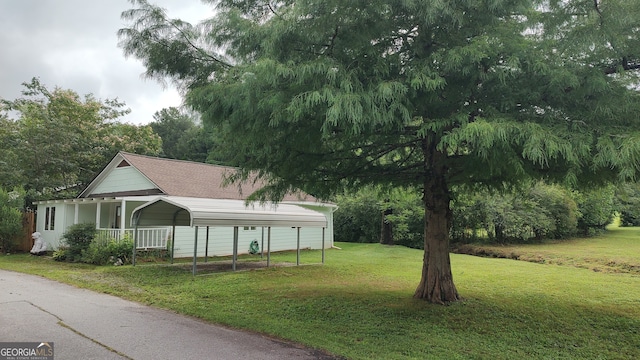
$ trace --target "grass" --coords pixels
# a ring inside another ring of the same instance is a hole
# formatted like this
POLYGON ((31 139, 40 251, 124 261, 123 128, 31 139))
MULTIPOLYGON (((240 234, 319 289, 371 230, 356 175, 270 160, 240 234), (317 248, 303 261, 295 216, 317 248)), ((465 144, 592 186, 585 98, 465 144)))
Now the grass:
MULTIPOLYGON (((276 267, 264 270, 214 273, 193 277, 188 266, 181 265, 111 266, 100 267, 53 262, 49 259, 18 255, 0 256, 0 268, 31 273, 201 318, 211 322, 267 334, 299 343, 350 359, 628 359, 640 357, 640 276, 634 273, 596 272, 585 267, 550 265, 530 262, 452 254, 453 275, 458 289, 465 301, 446 306, 431 305, 411 297, 420 278, 422 251, 376 244, 337 244, 344 249, 328 251, 325 266, 276 267)), ((567 258, 571 254, 577 263, 586 258, 618 258, 631 263, 640 257, 640 228, 613 231, 598 239, 543 245, 549 257, 557 247, 556 257, 567 258)), ((319 252, 304 251, 301 263, 318 262, 319 252)), ((273 257, 274 262, 295 261, 295 254, 278 254, 273 257)))

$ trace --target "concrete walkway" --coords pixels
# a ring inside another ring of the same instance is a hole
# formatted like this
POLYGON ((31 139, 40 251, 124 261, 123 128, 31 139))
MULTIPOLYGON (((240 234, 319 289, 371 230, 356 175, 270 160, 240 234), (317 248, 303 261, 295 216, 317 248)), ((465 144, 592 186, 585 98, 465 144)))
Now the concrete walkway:
POLYGON ((112 296, 77 288, 35 276, 0 270, 0 341, 35 342, 54 342, 54 359, 170 359, 174 360, 191 359, 257 359, 261 360, 278 359, 333 359, 324 354, 261 336, 211 325, 195 319, 128 301, 112 296))

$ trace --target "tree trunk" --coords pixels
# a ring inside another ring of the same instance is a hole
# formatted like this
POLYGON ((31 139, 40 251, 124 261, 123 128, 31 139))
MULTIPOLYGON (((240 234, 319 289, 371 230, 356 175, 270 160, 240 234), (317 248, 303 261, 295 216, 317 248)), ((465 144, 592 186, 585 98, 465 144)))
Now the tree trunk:
POLYGON ((383 211, 382 215, 381 226, 381 232, 380 243, 386 245, 394 245, 393 236, 393 232, 392 223, 387 220, 387 215, 393 214, 393 209, 388 208, 383 211))
POLYGON ((425 139, 423 143, 423 149, 425 156, 425 175, 423 201, 425 209, 424 240, 424 252, 422 276, 413 298, 423 299, 432 303, 443 304, 456 301, 461 299, 454 284, 451 269, 449 250, 449 234, 451 227, 452 212, 450 206, 450 195, 446 180, 446 155, 436 149, 434 144, 425 139))

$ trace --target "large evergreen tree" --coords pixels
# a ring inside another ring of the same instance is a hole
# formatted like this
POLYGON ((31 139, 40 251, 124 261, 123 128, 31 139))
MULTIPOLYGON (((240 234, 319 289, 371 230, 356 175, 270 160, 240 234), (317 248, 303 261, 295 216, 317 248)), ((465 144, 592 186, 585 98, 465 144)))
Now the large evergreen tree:
POLYGON ((448 248, 451 223, 450 190, 453 185, 517 183, 531 177, 575 183, 634 176, 640 165, 637 77, 640 66, 640 3, 634 0, 384 0, 230 0, 208 1, 217 7, 216 16, 196 26, 167 18, 163 10, 143 0, 132 0, 136 8, 122 13, 131 25, 120 31, 123 50, 143 61, 150 77, 170 77, 187 91, 187 102, 202 114, 203 122, 216 125, 225 157, 244 169, 243 176, 254 170, 270 184, 254 196, 278 198, 295 186, 322 198, 339 189, 373 183, 415 186, 422 189, 425 215, 423 272, 415 297, 440 304, 460 299, 452 277, 448 248))

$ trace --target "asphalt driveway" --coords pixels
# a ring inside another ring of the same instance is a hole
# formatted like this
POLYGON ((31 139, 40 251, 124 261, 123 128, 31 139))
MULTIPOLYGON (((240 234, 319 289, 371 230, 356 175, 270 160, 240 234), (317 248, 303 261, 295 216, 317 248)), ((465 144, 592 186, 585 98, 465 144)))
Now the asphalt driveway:
POLYGON ((211 325, 195 319, 111 296, 73 287, 36 276, 0 270, 0 342, 54 342, 55 359, 221 359, 258 359, 262 360, 277 359, 333 359, 321 353, 259 335, 211 325))

